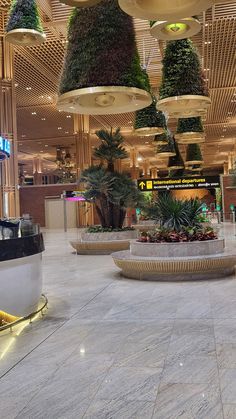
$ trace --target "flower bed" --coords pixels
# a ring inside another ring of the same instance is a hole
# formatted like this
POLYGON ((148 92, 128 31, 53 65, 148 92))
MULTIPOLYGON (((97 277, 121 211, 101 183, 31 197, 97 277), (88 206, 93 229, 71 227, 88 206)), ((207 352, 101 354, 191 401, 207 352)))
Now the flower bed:
POLYGON ((218 238, 216 232, 210 227, 186 227, 179 231, 171 230, 172 229, 162 228, 158 229, 154 232, 142 232, 140 236, 137 241, 143 243, 170 243, 185 242, 206 241, 215 240, 218 238))

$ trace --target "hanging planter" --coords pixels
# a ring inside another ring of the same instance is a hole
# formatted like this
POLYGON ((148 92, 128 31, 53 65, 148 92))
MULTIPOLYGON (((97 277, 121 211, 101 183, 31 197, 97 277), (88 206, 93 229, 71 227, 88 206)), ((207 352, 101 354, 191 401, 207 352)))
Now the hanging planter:
POLYGON ((135 116, 134 133, 139 136, 148 136, 159 135, 164 133, 166 129, 166 120, 164 114, 156 109, 156 99, 153 95, 153 100, 151 105, 147 107, 136 112, 135 116))
POLYGON ((60 2, 67 5, 72 6, 79 8, 86 8, 94 6, 102 1, 103 0, 60 0, 60 2))
POLYGON ((155 146, 164 145, 168 144, 168 133, 166 129, 163 134, 159 135, 156 135, 152 143, 155 146))
POLYGON ((168 142, 165 144, 158 144, 156 152, 159 156, 160 157, 171 157, 176 155, 175 146, 175 144, 172 136, 171 133, 168 133, 168 142))
POLYGON ((196 15, 206 10, 211 7, 214 0, 119 0, 119 4, 122 9, 131 16, 146 20, 164 20, 184 18, 184 17, 189 16, 196 15))
POLYGON ((184 169, 184 163, 183 159, 179 150, 178 144, 176 143, 174 144, 175 150, 176 155, 169 158, 168 167, 169 170, 177 170, 184 169))
POLYGON ((75 8, 70 19, 68 37, 68 46, 59 90, 60 94, 57 105, 60 110, 74 113, 87 114, 114 114, 134 111, 149 106, 152 101, 148 77, 145 71, 141 69, 140 61, 135 42, 135 33, 132 18, 122 12, 118 5, 117 0, 104 0, 95 7, 80 9, 75 8))
POLYGON ((175 138, 180 144, 203 143, 205 142, 205 135, 201 119, 200 117, 193 117, 191 118, 182 118, 178 120, 177 131, 176 135, 175 133, 175 138))
POLYGON ((201 29, 201 25, 198 19, 194 17, 187 18, 183 18, 176 21, 176 19, 171 19, 167 21, 151 21, 150 24, 151 27, 150 32, 153 37, 159 40, 171 41, 172 40, 178 40, 186 38, 190 38, 198 33, 201 29))
POLYGON ((35 0, 13 0, 8 21, 6 29, 6 40, 13 44, 26 46, 29 45, 36 45, 41 43, 45 41, 46 35, 44 34, 37 6, 35 0))
POLYGON ((199 145, 197 144, 189 144, 187 148, 186 161, 186 166, 189 166, 198 165, 204 162, 203 161, 201 150, 199 145))
POLYGON ((193 173, 194 172, 201 172, 202 170, 202 165, 193 165, 191 169, 193 173))
POLYGON ((183 39, 181 40, 168 42, 167 45, 163 61, 162 82, 160 89, 160 99, 157 105, 159 110, 168 114, 172 117, 179 118, 187 118, 199 116, 204 116, 211 103, 205 81, 201 66, 200 59, 197 52, 190 39, 183 39))

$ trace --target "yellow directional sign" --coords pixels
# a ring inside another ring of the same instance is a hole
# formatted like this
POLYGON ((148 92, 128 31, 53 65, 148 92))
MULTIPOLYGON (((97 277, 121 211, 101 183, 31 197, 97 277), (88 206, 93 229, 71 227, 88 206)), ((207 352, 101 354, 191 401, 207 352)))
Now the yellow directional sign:
POLYGON ((145 190, 144 189, 146 186, 146 182, 140 181, 138 185, 141 190, 145 190))
POLYGON ((150 181, 146 181, 146 189, 148 190, 152 190, 153 188, 153 184, 152 180, 150 181))

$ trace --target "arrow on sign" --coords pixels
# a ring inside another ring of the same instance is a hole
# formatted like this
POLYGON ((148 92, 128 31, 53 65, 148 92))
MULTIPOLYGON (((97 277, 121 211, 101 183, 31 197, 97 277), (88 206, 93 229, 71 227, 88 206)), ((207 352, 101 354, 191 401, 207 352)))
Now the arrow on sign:
POLYGON ((146 182, 140 182, 139 185, 141 188, 143 190, 146 184, 144 183, 146 182))

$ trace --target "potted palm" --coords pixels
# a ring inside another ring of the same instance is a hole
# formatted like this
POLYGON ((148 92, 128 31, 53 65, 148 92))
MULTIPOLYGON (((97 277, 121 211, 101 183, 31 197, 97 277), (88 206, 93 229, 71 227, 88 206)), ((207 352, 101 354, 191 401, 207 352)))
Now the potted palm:
POLYGON ((6 40, 12 44, 23 45, 23 46, 40 44, 45 41, 46 37, 44 33, 37 6, 35 0, 13 0, 10 11, 8 22, 6 28, 6 40))
POLYGON ((177 131, 175 135, 175 139, 181 144, 202 143, 205 141, 205 136, 204 129, 202 123, 201 117, 193 117, 191 118, 181 118, 178 120, 177 131))
POLYGON ((189 166, 198 165, 204 162, 203 161, 201 150, 199 145, 197 144, 189 144, 187 148, 186 159, 186 166, 189 166))
POLYGON ((186 118, 205 115, 207 110, 211 103, 202 70, 199 56, 191 40, 189 39, 181 39, 183 40, 169 41, 166 47, 163 61, 162 78, 162 82, 160 88, 160 99, 157 105, 159 110, 165 112, 171 116, 177 118, 186 118))
POLYGON ((135 40, 135 33, 132 18, 121 11, 116 0, 104 0, 93 7, 79 9, 75 8, 72 13, 69 23, 68 34, 68 43, 63 72, 61 79, 57 107, 61 110, 74 113, 89 114, 114 114, 135 111, 150 105, 152 101, 148 77, 146 73, 141 67, 135 40))
POLYGON ((176 19, 170 19, 167 21, 150 21, 150 32, 153 37, 157 39, 168 41, 189 38, 197 34, 201 29, 201 25, 197 17, 187 17, 176 20, 176 19))
POLYGON ((120 7, 127 13, 131 16, 146 20, 164 20, 184 18, 187 16, 197 15, 198 14, 212 6, 215 0, 149 0, 147 3, 147 0, 119 0, 120 7))
POLYGON ((166 129, 166 120, 164 114, 156 109, 156 104, 157 100, 156 100, 155 96, 152 96, 152 104, 147 107, 140 110, 135 113, 134 134, 141 136, 146 136, 159 135, 164 133, 166 129))
POLYGON ((108 132, 103 130, 97 131, 96 134, 101 142, 100 146, 94 150, 94 157, 102 162, 97 166, 92 166, 82 172, 80 180, 83 184, 84 191, 84 197, 86 201, 94 205, 101 225, 89 227, 87 231, 81 234, 81 241, 74 246, 78 253, 97 253, 108 254, 117 249, 125 249, 129 248, 129 240, 136 237, 136 231, 132 228, 124 226, 127 208, 135 208, 140 200, 141 194, 138 190, 136 184, 126 175, 115 171, 115 162, 119 159, 126 159, 128 155, 123 145, 124 139, 120 133, 120 129, 108 132))

